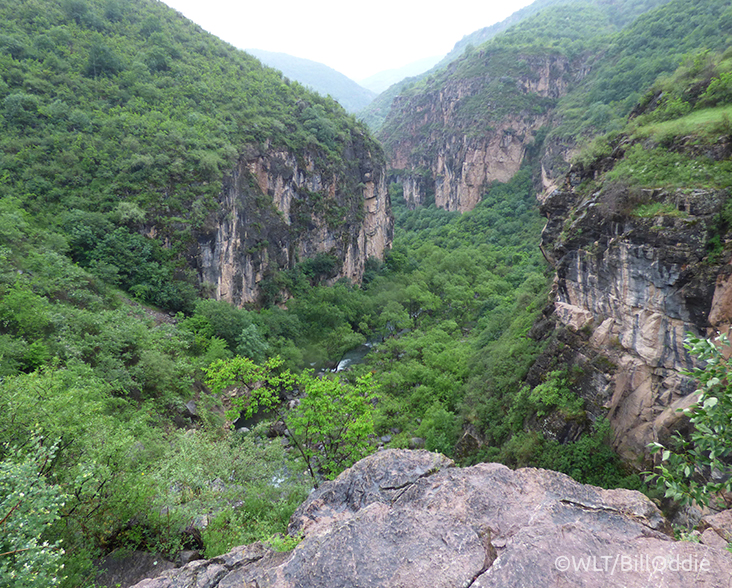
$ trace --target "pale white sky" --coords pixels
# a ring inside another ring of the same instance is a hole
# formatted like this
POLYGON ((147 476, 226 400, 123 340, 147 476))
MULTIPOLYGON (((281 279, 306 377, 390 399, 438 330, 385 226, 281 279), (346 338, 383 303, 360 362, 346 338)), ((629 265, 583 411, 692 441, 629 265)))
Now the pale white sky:
POLYGON ((241 49, 252 48, 280 52, 322 63, 358 81, 384 70, 401 67, 423 58, 444 55, 465 35, 503 19, 534 0, 453 0, 438 4, 429 0, 369 0, 358 2, 346 0, 162 0, 167 4, 215 35, 241 49))

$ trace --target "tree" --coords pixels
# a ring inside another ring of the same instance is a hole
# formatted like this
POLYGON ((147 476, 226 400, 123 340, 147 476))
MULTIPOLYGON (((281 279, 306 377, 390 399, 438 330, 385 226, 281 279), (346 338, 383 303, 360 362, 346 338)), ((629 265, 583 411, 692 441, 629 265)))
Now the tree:
POLYGON ((90 48, 89 55, 85 72, 88 77, 111 76, 115 75, 122 70, 122 62, 110 47, 101 43, 94 43, 90 48))
POLYGON ((86 14, 88 10, 88 6, 84 0, 65 0, 62 4, 62 8, 68 17, 74 20, 77 24, 81 24, 83 18, 86 14))
POLYGON ((303 459, 316 486, 321 476, 332 478, 372 451, 368 441, 374 430, 372 414, 375 395, 375 385, 370 374, 359 378, 353 383, 344 382, 338 377, 314 377, 311 371, 295 376, 288 370, 282 370, 283 360, 278 356, 259 365, 247 358, 239 356, 226 360, 216 360, 207 370, 207 383, 216 395, 235 385, 240 392, 232 401, 233 408, 226 415, 233 421, 241 415, 248 419, 262 409, 277 409, 298 452, 303 459), (280 397, 299 388, 301 396, 296 406, 285 413, 280 397))
POLYGON ((61 574, 63 566, 60 561, 63 553, 58 541, 53 543, 44 540, 44 534, 50 525, 59 518, 59 509, 63 507, 65 498, 58 486, 47 483, 44 474, 48 465, 54 458, 56 447, 45 448, 40 437, 35 436, 30 445, 32 450, 29 455, 18 457, 18 449, 14 447, 6 453, 7 457, 0 461, 0 588, 17 586, 42 588, 58 585, 62 579, 61 574))
POLYGON ((261 409, 272 409, 278 407, 281 395, 296 388, 297 377, 288 370, 282 370, 284 361, 278 356, 269 359, 261 365, 246 357, 236 356, 230 359, 220 359, 213 362, 209 367, 204 369, 207 376, 206 382, 215 394, 219 394, 228 388, 238 386, 238 395, 232 400, 233 408, 226 415, 233 421, 241 415, 249 419, 261 409))
POLYGON ((39 119, 39 101, 36 96, 27 94, 20 92, 16 92, 5 97, 4 102, 4 107, 5 117, 7 121, 21 127, 29 126, 34 127, 35 122, 39 119))
POLYGON ((353 384, 344 382, 338 377, 313 377, 311 373, 305 373, 300 379, 303 395, 298 406, 288 416, 288 428, 299 452, 305 461, 314 480, 318 472, 322 472, 327 478, 332 478, 373 451, 368 441, 374 430, 372 414, 372 403, 377 393, 370 373, 357 379, 353 384))
MULTIPOLYGON (((730 361, 714 341, 688 335, 685 342, 686 349, 705 363, 704 367, 695 368, 685 374, 695 377, 701 386, 696 392, 699 396, 697 401, 689 407, 681 410, 689 419, 694 428, 688 440, 678 435, 674 439, 676 448, 668 448, 657 442, 650 444, 651 453, 661 453, 661 462, 649 478, 656 479, 659 486, 665 490, 665 496, 685 504, 693 502, 706 506, 713 496, 732 491, 732 469, 729 463, 732 456, 732 381, 730 377, 730 361)), ((730 343, 726 335, 721 335, 714 340, 728 348, 730 343)))

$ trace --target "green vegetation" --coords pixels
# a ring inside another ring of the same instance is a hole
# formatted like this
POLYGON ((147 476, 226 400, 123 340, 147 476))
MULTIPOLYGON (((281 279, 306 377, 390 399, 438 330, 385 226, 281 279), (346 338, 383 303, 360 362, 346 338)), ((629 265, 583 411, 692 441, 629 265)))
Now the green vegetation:
MULTIPOLYGON (((692 3, 673 0, 668 2, 575 2, 550 6, 470 50, 444 67, 402 88, 379 134, 387 150, 403 147, 404 142, 415 146, 411 158, 415 166, 436 158, 437 148, 453 136, 484 137, 509 116, 533 124, 539 116, 553 115, 554 123, 547 136, 548 144, 572 147, 590 142, 599 133, 617 132, 624 128, 626 117, 643 97, 643 93, 662 75, 670 75, 684 59, 692 59, 701 50, 720 51, 729 45, 730 7, 722 0, 708 0, 692 3), (532 90, 531 85, 547 67, 554 87, 543 91, 532 90), (422 113, 438 105, 449 113, 450 124, 445 125, 443 116, 425 118, 422 113), (461 99, 450 101, 451 92, 461 99)), ((700 104, 706 108, 724 102, 728 93, 729 65, 721 64, 720 74, 700 104)), ((678 123, 689 127, 701 121, 710 135, 726 132, 728 110, 723 107, 704 121, 696 119, 678 123)), ((679 182, 712 176, 710 184, 717 185, 725 171, 702 169, 679 182)), ((668 98, 665 110, 676 119, 681 112, 672 112, 674 108, 684 108, 684 102, 668 98)), ((677 164, 658 155, 657 164, 663 167, 677 164)), ((566 164, 555 156, 557 169, 566 164)), ((674 80, 667 82, 667 89, 674 89, 674 80)), ((650 176, 642 181, 654 182, 650 176)))
MULTIPOLYGON (((680 117, 660 122, 650 122, 646 124, 641 124, 644 119, 639 116, 637 126, 633 128, 633 135, 637 138, 651 138, 662 144, 673 138, 695 135, 710 140, 716 139, 721 135, 727 134, 731 128, 729 119, 732 114, 732 107, 727 105, 713 108, 705 108, 680 117)), ((692 108, 687 104, 690 111, 692 108)))
MULTIPOLYGON (((728 190, 731 186, 732 168, 729 160, 718 147, 732 132, 730 94, 725 90, 732 64, 732 54, 729 50, 719 53, 704 50, 687 56, 673 73, 660 78, 645 94, 627 124, 618 131, 595 139, 591 145, 576 157, 576 161, 586 167, 608 156, 614 148, 622 149, 623 155, 605 176, 606 183, 610 182, 625 186, 630 189, 647 188, 728 190)), ((653 216, 660 213, 678 215, 671 204, 655 202, 642 205, 633 212, 638 216, 653 216)))
MULTIPOLYGON (((379 446, 424 445, 466 464, 482 460, 551 468, 597 485, 642 487, 611 452, 607 422, 591 422, 578 395, 585 373, 551 361, 544 374, 529 373, 539 355, 562 343, 531 332, 545 307, 552 274, 537 246, 543 222, 534 200, 545 128, 537 133, 523 167, 508 184, 490 184, 475 210, 461 215, 428 206, 409 211, 397 185, 391 188, 396 224, 395 242, 383 261, 369 259, 362 285, 343 280, 327 287, 342 262, 326 253, 263 276, 261 307, 241 309, 204 297, 185 260, 196 230, 208 230, 223 177, 245 147, 284 146, 301 158, 306 151, 331 172, 348 168, 343 147, 357 134, 379 156, 379 146, 332 101, 315 96, 206 34, 157 3, 140 0, 68 0, 61 3, 25 0, 0 10, 0 186, 0 576, 16 585, 93 586, 95 557, 118 550, 141 548, 171 556, 184 547, 196 547, 211 557, 239 544, 263 539, 282 549, 292 548, 298 539, 276 539, 312 484, 335 475, 379 446), (311 371, 333 369, 345 353, 368 342, 374 346, 363 362, 338 375, 311 371), (284 421, 289 441, 268 437, 273 416, 284 421), (248 432, 233 431, 230 423, 240 416, 262 421, 248 432), (549 424, 586 432, 563 440, 549 424), (462 442, 464 432, 474 433, 475 445, 462 442)), ((730 54, 690 53, 701 29, 715 35, 729 10, 710 0, 687 6, 674 1, 643 18, 655 28, 677 13, 688 21, 674 28, 686 40, 677 49, 690 55, 675 74, 650 85, 665 67, 672 29, 661 44, 646 43, 650 62, 634 64, 625 87, 601 86, 589 107, 578 94, 564 101, 514 93, 534 58, 591 60, 605 47, 591 80, 617 80, 629 47, 642 31, 635 24, 619 35, 615 30, 632 19, 613 17, 599 5, 559 6, 469 53, 447 73, 437 72, 402 97, 418 105, 422 90, 437 91, 450 74, 470 83, 488 74, 486 88, 457 105, 457 119, 467 132, 482 133, 498 116, 547 114, 558 107, 566 124, 587 133, 619 127, 579 157, 588 167, 615 154, 619 158, 607 178, 633 195, 645 187, 730 189, 728 159, 699 156, 728 134, 730 54), (650 88, 627 125, 617 117, 629 111, 647 81, 650 88)), ((313 192, 294 211, 293 231, 302 229, 315 209, 332 228, 363 212, 356 203, 329 203, 313 192)), ((691 417, 716 419, 725 383, 709 376, 706 397, 691 417)), ((670 203, 629 199, 627 213, 643 217, 681 215, 670 203)), ((681 497, 699 490, 678 480, 689 464, 668 449, 666 473, 681 497)), ((701 420, 693 460, 724 458, 727 451, 711 443, 701 420)), ((275 214, 263 196, 248 210, 261 222, 275 214)), ((717 249, 732 215, 728 205, 718 217, 717 249)), ((438 141, 448 130, 438 126, 417 131, 438 141)), ((269 244, 262 240, 250 246, 266 250, 269 244)))
POLYGON ((572 60, 589 52, 594 52, 606 43, 609 36, 618 30, 617 26, 613 21, 613 14, 620 15, 625 14, 624 7, 614 7, 610 11, 606 6, 585 2, 575 2, 550 7, 512 27, 494 39, 493 45, 511 47, 530 55, 538 50, 542 53, 549 47, 572 60))
POLYGON ((732 425, 729 418, 732 413, 732 387, 729 381, 730 364, 722 346, 729 347, 730 343, 726 336, 720 336, 714 341, 689 335, 685 344, 690 353, 705 363, 704 367, 694 369, 688 374, 695 377, 700 386, 696 393, 698 397, 695 403, 683 411, 694 427, 688 440, 679 435, 674 438, 672 448, 667 448, 657 442, 652 444, 652 452, 661 454, 660 463, 648 479, 656 479, 660 489, 665 490, 665 495, 683 504, 696 503, 707 507, 712 500, 718 501, 723 508, 729 507, 722 498, 732 489, 732 479, 727 474, 729 470, 729 459, 732 454, 732 425))
POLYGON ((632 213, 635 216, 642 218, 647 218, 659 216, 669 216, 682 217, 686 216, 684 212, 679 211, 676 207, 669 203, 663 202, 656 202, 648 204, 641 204, 634 209, 632 213))
POLYGON ((288 429, 300 455, 307 464, 312 478, 317 481, 316 471, 331 479, 373 451, 368 439, 373 436, 372 403, 377 400, 370 374, 360 377, 352 384, 343 382, 338 378, 317 378, 307 373, 300 378, 300 385, 303 395, 287 419, 288 429))
MULTIPOLYGON (((118 549, 144 548, 171 555, 184 546, 203 548, 207 556, 284 531, 289 515, 305 495, 306 469, 315 480, 332 476, 376 447, 377 440, 391 434, 390 446, 406 447, 412 437, 422 437, 427 447, 452 455, 464 426, 471 423, 489 443, 481 456, 512 462, 519 453, 522 463, 552 465, 565 448, 526 432, 530 414, 519 414, 522 382, 542 345, 526 336, 546 300, 549 273, 535 244, 543 222, 535 207, 531 169, 528 165, 507 185, 493 185, 475 211, 461 215, 429 207, 409 212, 396 192, 398 237, 384 264, 372 259, 361 288, 342 281, 331 287, 319 285, 319 276, 330 272, 331 259, 314 259, 282 274, 296 296, 282 305, 253 311, 210 300, 198 300, 176 318, 134 302, 115 285, 71 262, 73 251, 64 235, 38 226, 15 198, 3 198, 0 217, 2 266, 0 308, 0 365, 3 371, 0 419, 1 462, 33 463, 33 439, 40 438, 45 452, 55 446, 55 458, 40 476, 53 496, 65 496, 64 503, 34 538, 51 546, 39 560, 51 574, 57 557, 65 564, 62 586, 88 586, 93 576, 92 559, 118 549), (226 407, 262 415, 260 408, 278 410, 290 429, 291 450, 266 437, 266 423, 246 434, 233 432, 221 415, 226 407), (361 364, 339 378, 319 378, 302 371, 312 363, 333 366, 344 352, 374 337, 384 338, 361 364), (280 393, 298 387, 300 405, 286 411, 279 405, 280 393), (231 402, 231 385, 242 392, 244 400, 231 402), (62 538, 65 554, 53 549, 62 538), (185 404, 195 400, 195 417, 185 404)), ((598 470, 580 443, 565 469, 585 481, 598 470)), ((535 403, 547 413, 576 405, 568 391, 561 391, 558 402, 543 394, 535 403)), ((620 483, 618 465, 601 483, 620 483)))
POLYGON ((298 388, 303 396, 295 401, 296 406, 285 413, 278 410, 278 418, 282 420, 316 487, 321 476, 333 477, 373 451, 367 440, 373 435, 372 404, 376 399, 370 373, 357 379, 353 384, 342 381, 339 377, 314 377, 311 370, 296 376, 283 368, 283 360, 277 356, 259 366, 247 357, 237 356, 228 360, 216 360, 206 369, 207 383, 215 395, 235 386, 238 394, 231 400, 232 408, 226 415, 233 421, 240 417, 250 418, 259 412, 277 410, 284 398, 298 388))
POLYGON ((595 134, 620 129, 624 124, 624 119, 641 99, 643 92, 653 84, 659 76, 671 74, 685 57, 703 49, 720 50, 729 45, 729 34, 732 12, 728 4, 722 0, 707 0, 691 3, 678 0, 671 1, 640 15, 616 35, 607 39, 608 43, 592 72, 559 103, 558 112, 562 122, 552 133, 552 137, 563 138, 591 137, 595 134))
POLYGON ((47 568, 60 557, 65 566, 62 585, 79 586, 89 583, 91 561, 98 553, 127 548, 141 548, 173 555, 184 546, 205 547, 208 553, 229 549, 239 541, 264 539, 286 527, 288 517, 306 494, 295 468, 279 444, 267 440, 262 431, 243 437, 221 428, 221 424, 202 402, 199 410, 204 425, 188 430, 174 430, 171 409, 155 400, 136 401, 112 389, 114 384, 95 377, 89 367, 79 363, 65 368, 53 368, 6 378, 3 383, 1 433, 3 467, 23 467, 35 476, 21 508, 13 510, 13 496, 24 489, 22 476, 1 503, 10 529, 25 528, 29 534, 22 545, 10 531, 6 540, 23 547, 33 541, 54 557, 33 558, 47 568), (213 513, 216 525, 193 528, 200 516, 213 513), (222 522, 227 516, 237 522, 229 527, 222 522), (53 459, 33 457, 45 450, 53 459), (65 552, 54 549, 62 539, 65 552), (278 477, 282 481, 275 487, 271 481, 278 477), (244 504, 233 507, 244 496, 244 504))
POLYGON ((0 461, 0 527, 2 533, 0 537, 0 572, 3 586, 26 586, 33 587, 58 586, 62 578, 63 568, 61 557, 63 553, 60 540, 50 543, 42 538, 48 527, 58 520, 60 508, 64 506, 64 496, 58 487, 46 483, 44 472, 55 456, 56 446, 48 448, 43 446, 41 440, 36 437, 31 440, 27 455, 15 447, 10 448, 9 456, 0 461))
POLYGON ((707 157, 695 157, 687 153, 676 153, 660 147, 649 149, 638 143, 629 149, 623 159, 607 176, 608 180, 628 182, 633 185, 647 187, 685 188, 691 187, 706 188, 729 188, 732 169, 732 163, 728 160, 717 161, 707 157))
MULTIPOLYGON (((65 235, 74 260, 106 282, 120 286, 146 302, 174 310, 192 311, 197 286, 185 259, 198 231, 205 230, 217 208, 223 178, 246 149, 284 148, 303 157, 309 153, 325 171, 342 172, 352 164, 344 159, 345 145, 358 136, 378 158, 379 148, 365 133, 365 127, 347 115, 337 103, 312 92, 208 34, 161 3, 145 0, 23 0, 0 6, 0 184, 4 196, 13 197, 37 224, 65 235)), ((347 191, 360 194, 352 185, 347 191)))
POLYGON ((401 81, 382 93, 359 114, 373 132, 380 132, 395 96, 402 94, 410 86, 421 82, 465 56, 469 56, 475 61, 484 57, 475 49, 494 46, 489 42, 495 38, 498 43, 511 47, 543 45, 544 49, 556 51, 559 46, 572 52, 585 51, 584 41, 600 34, 615 32, 633 21, 637 16, 665 3, 669 0, 648 0, 637 2, 588 2, 584 0, 538 0, 516 12, 503 21, 476 31, 462 38, 440 63, 429 71, 419 76, 401 81), (581 18, 575 19, 576 12, 583 14, 581 18))
MULTIPOLYGON (((481 136, 492 130, 497 122, 508 116, 526 120, 557 111, 559 125, 550 135, 564 139, 610 130, 612 122, 627 114, 639 97, 638 90, 651 84, 659 73, 672 70, 677 62, 662 53, 665 62, 653 73, 632 71, 619 89, 615 75, 628 69, 628 62, 616 57, 616 45, 625 28, 646 11, 663 11, 667 2, 653 0, 646 2, 543 2, 544 9, 537 13, 534 6, 516 17, 521 21, 479 45, 469 47, 449 64, 399 89, 400 99, 393 107, 378 133, 387 150, 407 137, 415 144, 440 144, 445 137, 455 133, 481 136), (435 105, 444 88, 460 87, 460 100, 443 107, 451 111, 451 124, 447 129, 433 120, 425 121, 420 113, 435 105), (621 93, 626 86, 633 89, 622 97, 594 94, 591 103, 586 102, 588 94, 597 90, 597 76, 612 77, 613 89, 621 93), (555 87, 538 91, 531 86, 547 68, 555 87), (584 68, 593 73, 578 84, 577 71, 584 68), (571 92, 560 100, 563 86, 571 92), (615 113, 621 99, 623 108, 615 113)), ((700 19, 690 19, 685 26, 692 27, 700 19)), ((708 25, 705 11, 697 9, 704 21, 708 25)), ((644 36, 643 29, 633 29, 638 37, 644 36)), ((711 13, 716 14, 721 10, 716 4, 711 13)))

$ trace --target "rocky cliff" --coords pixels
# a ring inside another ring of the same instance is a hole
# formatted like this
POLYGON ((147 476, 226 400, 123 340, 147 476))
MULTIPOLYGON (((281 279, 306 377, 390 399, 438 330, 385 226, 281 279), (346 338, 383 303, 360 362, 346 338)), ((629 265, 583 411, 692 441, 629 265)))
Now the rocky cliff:
POLYGON ((330 283, 344 277, 356 283, 361 279, 367 259, 371 257, 382 259, 392 240, 393 224, 382 156, 364 136, 354 135, 343 151, 343 166, 336 166, 319 157, 317 151, 295 153, 266 145, 262 148, 247 147, 232 173, 225 180, 217 211, 208 218, 205 228, 199 233, 196 260, 202 282, 213 289, 217 298, 240 306, 257 301, 264 285, 277 289, 278 285, 274 277, 279 270, 292 269, 298 263, 323 254, 329 261, 321 277, 330 283))
POLYGON ((580 59, 571 61, 562 55, 550 52, 527 55, 508 49, 487 49, 471 53, 428 80, 425 88, 397 97, 380 134, 395 178, 403 186, 405 199, 411 208, 433 202, 439 207, 449 210, 466 211, 474 208, 491 181, 507 182, 518 170, 527 150, 535 142, 537 131, 549 124, 558 99, 565 95, 571 84, 587 74, 587 65, 580 59))
MULTIPOLYGON (((694 365, 683 345, 687 332, 708 337, 719 331, 728 332, 731 324, 729 255, 711 248, 716 238, 724 240, 724 228, 720 224, 720 213, 728 196, 724 190, 700 189, 674 190, 649 189, 643 190, 609 182, 594 183, 595 189, 586 188, 620 157, 616 149, 615 158, 610 157, 588 169, 575 166, 564 185, 543 197, 542 210, 548 221, 542 236, 542 251, 556 270, 551 311, 560 327, 569 333, 564 337, 572 349, 564 351, 564 360, 584 370, 583 392, 590 410, 599 414, 606 410, 615 434, 615 445, 624 459, 639 465, 648 458, 647 443, 658 440, 665 442, 672 431, 683 424, 677 411, 694 401, 695 384, 682 373, 694 365)), ((729 142, 719 146, 716 157, 729 158, 729 142)))
POLYGON ((259 543, 242 547, 210 560, 199 560, 137 584, 136 588, 251 587, 405 587, 422 588, 592 586, 668 586, 727 587, 732 576, 732 556, 724 547, 729 519, 710 521, 701 543, 673 541, 664 518, 650 500, 636 491, 607 490, 581 485, 562 474, 538 469, 511 470, 499 464, 483 464, 459 470, 445 457, 423 451, 387 450, 365 459, 313 493, 291 518, 290 534, 304 538, 291 553, 276 553, 259 543))

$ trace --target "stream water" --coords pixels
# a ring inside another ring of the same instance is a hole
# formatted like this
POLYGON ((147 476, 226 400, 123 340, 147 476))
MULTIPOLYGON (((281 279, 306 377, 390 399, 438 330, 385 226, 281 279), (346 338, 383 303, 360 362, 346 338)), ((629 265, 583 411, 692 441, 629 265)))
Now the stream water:
MULTIPOLYGON (((338 373, 354 365, 362 363, 367 355, 378 341, 374 340, 366 343, 348 351, 342 357, 338 364, 331 372, 338 373)), ((257 425, 260 421, 271 419, 276 413, 272 411, 261 411, 247 419, 241 417, 234 422, 234 427, 237 430, 243 427, 250 429, 257 425)))
POLYGON ((375 342, 368 342, 345 353, 334 370, 333 371, 337 373, 342 371, 353 365, 359 364, 363 362, 366 356, 371 350, 375 342))

